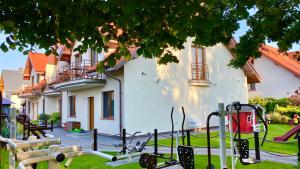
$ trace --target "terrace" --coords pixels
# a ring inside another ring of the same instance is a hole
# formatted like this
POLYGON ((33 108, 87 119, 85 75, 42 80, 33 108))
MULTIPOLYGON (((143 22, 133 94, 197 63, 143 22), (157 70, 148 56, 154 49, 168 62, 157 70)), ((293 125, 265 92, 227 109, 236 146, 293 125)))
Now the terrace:
POLYGON ((43 80, 41 81, 37 84, 29 86, 27 86, 22 89, 18 92, 18 96, 21 98, 32 97, 36 97, 40 96, 42 91, 46 86, 46 82, 47 81, 43 80))
POLYGON ((93 62, 89 60, 84 60, 80 61, 77 61, 57 69, 56 74, 54 77, 48 79, 48 85, 52 86, 53 89, 58 90, 75 90, 94 87, 102 86, 106 84, 106 80, 104 79, 104 75, 96 72, 96 68, 97 62, 93 62))

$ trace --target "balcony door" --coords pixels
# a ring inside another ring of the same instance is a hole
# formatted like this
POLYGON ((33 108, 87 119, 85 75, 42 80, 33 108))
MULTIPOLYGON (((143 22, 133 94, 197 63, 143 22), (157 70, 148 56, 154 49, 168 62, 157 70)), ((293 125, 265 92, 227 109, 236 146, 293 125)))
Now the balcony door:
POLYGON ((88 101, 89 99, 89 129, 92 130, 94 129, 94 97, 89 97, 88 101))
POLYGON ((207 72, 205 57, 205 49, 203 47, 193 46, 192 47, 192 66, 191 64, 192 72, 192 79, 195 80, 207 80, 208 77, 207 76, 206 72, 207 72))

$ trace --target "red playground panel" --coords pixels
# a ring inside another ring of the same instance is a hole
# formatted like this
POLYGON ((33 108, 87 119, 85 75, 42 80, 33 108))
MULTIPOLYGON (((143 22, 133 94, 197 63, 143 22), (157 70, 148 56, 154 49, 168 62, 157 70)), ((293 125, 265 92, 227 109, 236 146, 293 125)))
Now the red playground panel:
MULTIPOLYGON (((240 112, 240 127, 241 133, 252 133, 253 131, 253 124, 258 125, 256 120, 254 116, 253 118, 253 113, 251 112, 240 112), (253 119, 256 122, 254 123, 253 123, 253 119)), ((237 126, 234 121, 233 122, 232 127, 233 125, 233 131, 237 131, 237 126)), ((237 114, 233 114, 233 118, 237 120, 237 114)))

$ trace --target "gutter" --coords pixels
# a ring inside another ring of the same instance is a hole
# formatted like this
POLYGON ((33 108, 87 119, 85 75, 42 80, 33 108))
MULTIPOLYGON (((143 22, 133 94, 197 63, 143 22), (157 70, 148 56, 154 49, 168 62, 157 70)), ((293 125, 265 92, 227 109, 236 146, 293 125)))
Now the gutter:
POLYGON ((119 85, 119 117, 120 115, 119 124, 119 129, 121 135, 123 127, 122 121, 123 117, 122 116, 122 90, 121 86, 122 84, 121 80, 115 77, 110 74, 106 73, 104 73, 104 74, 113 79, 117 81, 118 81, 119 85))

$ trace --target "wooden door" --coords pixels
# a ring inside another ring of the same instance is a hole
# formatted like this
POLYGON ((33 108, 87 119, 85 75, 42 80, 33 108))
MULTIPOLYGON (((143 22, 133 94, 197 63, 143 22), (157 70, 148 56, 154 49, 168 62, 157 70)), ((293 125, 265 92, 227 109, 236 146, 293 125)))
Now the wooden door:
POLYGON ((90 130, 93 130, 94 128, 94 97, 89 97, 89 124, 90 130))

